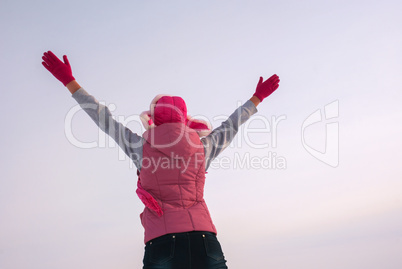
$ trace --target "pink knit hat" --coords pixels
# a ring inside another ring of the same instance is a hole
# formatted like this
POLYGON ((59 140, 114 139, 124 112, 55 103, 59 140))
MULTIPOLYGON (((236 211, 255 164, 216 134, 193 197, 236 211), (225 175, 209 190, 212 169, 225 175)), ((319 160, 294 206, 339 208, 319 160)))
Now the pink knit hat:
POLYGON ((140 115, 140 118, 146 130, 148 130, 164 123, 182 122, 184 124, 193 129, 198 133, 200 137, 208 135, 212 130, 211 124, 207 121, 196 119, 191 118, 191 116, 187 114, 187 108, 185 102, 182 98, 178 96, 174 96, 163 94, 158 94, 152 101, 150 106, 150 110, 142 112, 140 115))

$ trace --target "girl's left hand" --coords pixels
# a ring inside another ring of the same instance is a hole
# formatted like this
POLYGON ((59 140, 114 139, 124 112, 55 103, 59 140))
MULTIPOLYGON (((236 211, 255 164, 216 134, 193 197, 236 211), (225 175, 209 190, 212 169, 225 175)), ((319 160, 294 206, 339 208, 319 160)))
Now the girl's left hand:
POLYGON ((66 86, 67 84, 75 79, 72 74, 72 70, 69 62, 66 55, 63 56, 64 63, 55 55, 50 51, 44 53, 42 57, 43 61, 42 63, 45 68, 60 81, 66 86))

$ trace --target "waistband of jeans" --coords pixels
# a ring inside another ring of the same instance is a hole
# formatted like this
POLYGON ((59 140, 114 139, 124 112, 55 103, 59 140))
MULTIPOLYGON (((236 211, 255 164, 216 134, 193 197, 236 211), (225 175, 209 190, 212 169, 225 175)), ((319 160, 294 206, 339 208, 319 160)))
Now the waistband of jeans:
POLYGON ((189 236, 195 236, 199 235, 200 236, 207 235, 216 236, 216 234, 212 232, 206 231, 187 231, 189 232, 172 233, 166 234, 150 240, 145 244, 148 245, 149 245, 153 243, 154 242, 158 242, 174 238, 183 238, 189 236))

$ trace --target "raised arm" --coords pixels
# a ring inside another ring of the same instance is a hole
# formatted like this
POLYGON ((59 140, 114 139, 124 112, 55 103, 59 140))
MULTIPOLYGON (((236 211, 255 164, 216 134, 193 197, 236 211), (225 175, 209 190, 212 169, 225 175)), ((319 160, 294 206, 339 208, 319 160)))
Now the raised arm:
POLYGON ((244 104, 233 112, 229 118, 216 128, 207 136, 201 139, 205 150, 206 166, 206 170, 208 169, 211 163, 223 150, 227 148, 238 132, 239 127, 258 111, 256 107, 267 97, 275 91, 279 86, 279 78, 277 75, 273 75, 264 82, 261 76, 257 86, 256 91, 252 97, 244 104))
POLYGON ((114 139, 116 142, 133 161, 136 166, 140 169, 140 161, 142 158, 142 152, 143 138, 130 130, 130 129, 124 126, 113 118, 111 113, 107 106, 100 104, 96 98, 86 92, 78 83, 72 75, 71 67, 67 58, 67 56, 63 56, 64 63, 60 60, 50 51, 44 53, 42 58, 45 62, 42 62, 43 66, 65 85, 72 95, 73 98, 79 103, 82 108, 98 126, 103 131, 114 139))
POLYGON ((82 109, 86 112, 102 131, 109 135, 132 160, 138 169, 140 169, 140 161, 142 158, 142 146, 144 142, 143 138, 132 131, 121 123, 114 119, 108 107, 98 102, 98 100, 87 92, 81 87, 73 93, 72 96, 80 105, 82 109))

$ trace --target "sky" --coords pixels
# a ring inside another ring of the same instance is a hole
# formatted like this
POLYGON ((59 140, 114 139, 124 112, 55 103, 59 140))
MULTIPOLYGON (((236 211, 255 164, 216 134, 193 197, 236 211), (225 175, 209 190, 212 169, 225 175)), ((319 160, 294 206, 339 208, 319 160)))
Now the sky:
POLYGON ((209 119, 214 128, 252 96, 260 76, 266 79, 276 73, 281 79, 279 89, 257 106, 258 112, 243 125, 235 139, 210 168, 206 178, 205 195, 229 268, 273 268, 277 269, 334 268, 401 268, 402 231, 401 104, 402 38, 400 31, 402 5, 399 1, 240 1, 54 1, 0 0, 1 103, 0 164, 0 269, 93 268, 141 268, 144 251, 143 232, 139 217, 144 207, 135 193, 137 177, 134 165, 77 105, 70 92, 42 66, 42 54, 49 49, 59 57, 68 56, 75 79, 89 93, 112 110, 113 115, 139 135, 144 131, 138 115, 147 109, 154 96, 161 93, 181 96, 186 101, 189 115, 209 119))

